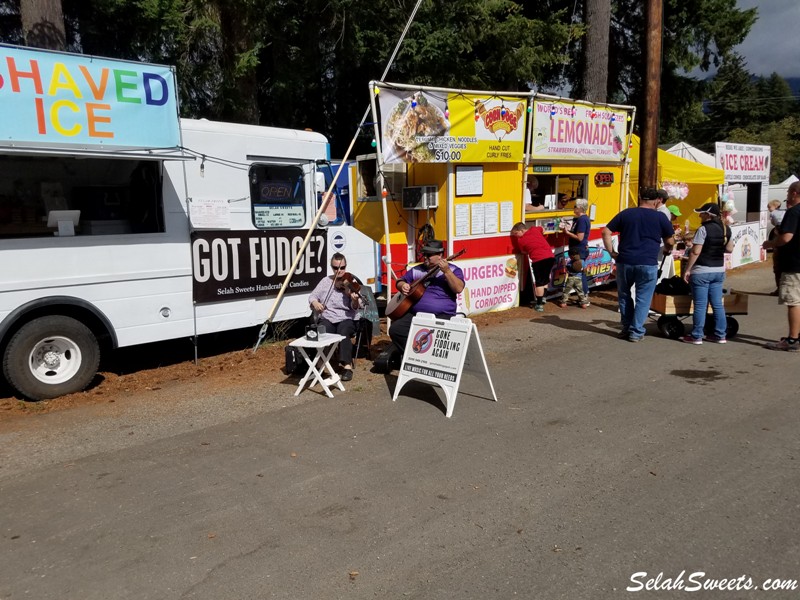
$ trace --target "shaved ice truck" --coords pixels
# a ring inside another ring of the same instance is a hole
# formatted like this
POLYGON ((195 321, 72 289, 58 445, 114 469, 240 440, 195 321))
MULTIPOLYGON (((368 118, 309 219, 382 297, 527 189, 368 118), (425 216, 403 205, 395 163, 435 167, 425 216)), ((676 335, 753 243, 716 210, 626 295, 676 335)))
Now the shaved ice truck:
MULTIPOLYGON (((178 118, 174 68, 0 45, 0 96, 5 111, 0 145, 0 353, 4 380, 30 400, 48 398, 84 389, 94 379, 103 352, 115 348, 177 338, 254 326, 264 322, 312 223, 325 187, 319 168, 329 160, 328 141, 319 133, 178 118)), ((309 293, 328 271, 329 255, 339 249, 348 255, 348 266, 366 281, 375 270, 375 243, 349 225, 341 208, 335 205, 327 227, 315 228, 273 321, 307 317, 309 293)))
POLYGON ((626 190, 626 164, 633 107, 600 105, 530 93, 470 91, 372 81, 370 86, 377 153, 358 157, 351 171, 352 208, 355 226, 380 245, 384 270, 380 278, 388 293, 392 291, 394 277, 421 259, 421 247, 430 236, 445 242, 447 256, 466 251, 457 261, 465 274, 466 288, 459 296, 459 310, 468 315, 511 308, 520 304, 520 284, 528 270, 514 253, 509 233, 514 224, 521 221, 542 227, 558 259, 548 286, 550 295, 558 295, 564 284, 564 251, 566 240, 560 225, 571 223, 575 198, 588 198, 590 205, 592 251, 586 265, 593 285, 601 284, 613 276, 612 260, 602 247, 599 231, 624 206, 626 190), (528 175, 538 177, 546 208, 538 213, 525 213, 523 192, 528 175))

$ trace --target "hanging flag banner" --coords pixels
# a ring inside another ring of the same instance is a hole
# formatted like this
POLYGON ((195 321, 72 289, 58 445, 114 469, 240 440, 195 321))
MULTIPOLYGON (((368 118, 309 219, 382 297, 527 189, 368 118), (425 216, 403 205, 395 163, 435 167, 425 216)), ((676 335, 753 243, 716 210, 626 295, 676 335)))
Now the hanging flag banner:
POLYGON ((539 160, 553 160, 576 159, 587 161, 622 162, 627 154, 626 138, 628 113, 622 109, 598 105, 591 106, 567 101, 552 101, 536 100, 533 105, 532 144, 532 158, 539 160))
POLYGON ((438 92, 399 90, 385 87, 377 84, 380 113, 381 144, 384 163, 447 163, 521 162, 524 155, 524 136, 528 96, 486 96, 456 92, 438 92))

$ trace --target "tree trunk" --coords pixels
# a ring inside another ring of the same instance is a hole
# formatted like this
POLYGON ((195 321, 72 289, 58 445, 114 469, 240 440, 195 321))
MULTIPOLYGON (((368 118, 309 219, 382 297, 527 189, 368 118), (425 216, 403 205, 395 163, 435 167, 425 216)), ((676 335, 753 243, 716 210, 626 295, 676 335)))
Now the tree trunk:
POLYGON ((65 50, 66 44, 65 26, 61 0, 21 0, 20 9, 24 41, 27 46, 58 50, 65 50))
POLYGON ((610 19, 611 15, 611 0, 585 0, 587 33, 585 41, 585 64, 583 76, 583 85, 586 95, 585 99, 594 102, 603 103, 607 101, 609 48, 610 19))

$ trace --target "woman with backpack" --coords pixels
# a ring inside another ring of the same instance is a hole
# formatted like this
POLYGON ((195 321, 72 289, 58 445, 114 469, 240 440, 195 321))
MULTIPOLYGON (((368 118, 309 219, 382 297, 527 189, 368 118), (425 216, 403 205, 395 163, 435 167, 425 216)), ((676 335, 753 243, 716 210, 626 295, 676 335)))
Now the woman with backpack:
POLYGON ((726 343, 726 335, 727 323, 723 303, 723 284, 725 276, 724 254, 733 250, 730 227, 722 222, 720 208, 716 203, 707 203, 694 211, 699 214, 702 223, 694 234, 693 243, 684 275, 684 279, 690 284, 693 298, 693 328, 691 334, 681 337, 682 342, 698 345, 704 340, 716 343, 726 343), (714 320, 714 335, 704 336, 704 327, 709 302, 711 304, 714 320))

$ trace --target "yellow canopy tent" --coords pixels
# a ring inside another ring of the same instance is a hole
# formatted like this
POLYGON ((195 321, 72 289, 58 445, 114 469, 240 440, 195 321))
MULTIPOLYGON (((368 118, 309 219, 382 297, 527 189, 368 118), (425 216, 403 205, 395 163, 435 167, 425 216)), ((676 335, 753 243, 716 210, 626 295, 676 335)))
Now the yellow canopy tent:
MULTIPOLYGON (((716 202, 718 197, 718 186, 724 183, 725 171, 675 156, 659 148, 657 160, 657 177, 660 187, 669 190, 683 190, 682 198, 671 197, 666 205, 677 205, 682 214, 681 223, 688 219, 690 228, 694 230, 700 225, 700 218, 692 211, 708 202, 716 202)), ((629 154, 631 160, 628 205, 635 206, 637 202, 639 171, 640 141, 639 136, 631 135, 632 144, 629 154)))

